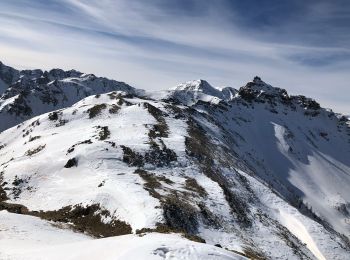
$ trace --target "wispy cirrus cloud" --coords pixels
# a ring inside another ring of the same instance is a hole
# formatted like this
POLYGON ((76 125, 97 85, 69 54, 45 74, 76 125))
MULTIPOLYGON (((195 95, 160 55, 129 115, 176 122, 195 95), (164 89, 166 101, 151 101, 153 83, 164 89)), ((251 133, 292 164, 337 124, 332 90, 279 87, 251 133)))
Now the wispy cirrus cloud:
POLYGON ((231 0, 206 1, 194 0, 152 0, 148 1, 106 0, 3 0, 0 4, 0 59, 12 65, 36 67, 47 69, 54 67, 73 68, 115 78, 145 89, 164 89, 186 80, 198 78, 205 78, 214 85, 240 86, 257 74, 271 84, 288 89, 291 93, 308 95, 316 98, 325 105, 346 113, 350 112, 350 91, 348 82, 350 71, 350 4, 342 0, 329 1, 323 0, 262 1, 252 0, 243 1, 231 0))

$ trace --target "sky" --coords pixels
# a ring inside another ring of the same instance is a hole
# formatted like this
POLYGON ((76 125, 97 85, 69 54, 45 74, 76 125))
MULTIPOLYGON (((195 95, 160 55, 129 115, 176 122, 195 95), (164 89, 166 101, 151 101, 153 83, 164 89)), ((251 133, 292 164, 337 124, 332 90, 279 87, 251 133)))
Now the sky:
POLYGON ((126 82, 134 87, 149 90, 167 89, 185 81, 196 79, 205 79, 214 87, 228 86, 239 88, 258 75, 266 82, 276 87, 284 88, 291 94, 302 94, 316 99, 322 106, 331 108, 335 111, 350 114, 350 0, 222 0, 75 0, 0 0, 0 59, 3 63, 21 69, 39 68, 47 70, 52 68, 73 69, 126 82))

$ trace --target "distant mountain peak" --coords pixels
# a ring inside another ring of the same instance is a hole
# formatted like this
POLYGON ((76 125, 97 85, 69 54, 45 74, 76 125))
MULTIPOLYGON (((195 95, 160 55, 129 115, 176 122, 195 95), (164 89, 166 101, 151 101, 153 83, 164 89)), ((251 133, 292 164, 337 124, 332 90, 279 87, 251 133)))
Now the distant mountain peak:
POLYGON ((243 88, 244 89, 249 89, 254 91, 258 93, 264 93, 270 95, 278 95, 282 93, 287 94, 287 91, 283 89, 275 87, 274 87, 271 85, 264 82, 260 77, 256 76, 255 76, 253 80, 253 81, 247 83, 243 88))
POLYGON ((17 70, 0 63, 0 120, 2 123, 0 126, 0 132, 30 118, 50 111, 67 107, 84 98, 91 95, 97 95, 113 91, 121 91, 130 94, 134 94, 138 91, 125 83, 96 76, 92 74, 87 74, 74 70, 53 69, 48 71, 44 71, 39 69, 31 70, 17 70))
POLYGON ((195 104, 199 101, 202 101, 212 103, 218 103, 223 100, 228 101, 232 99, 237 94, 237 90, 233 88, 227 87, 221 88, 223 89, 216 88, 211 85, 205 80, 201 79, 196 80, 188 81, 184 83, 180 84, 173 88, 168 93, 169 98, 175 99, 179 102, 187 105, 191 105, 195 104))
POLYGON ((254 84, 255 83, 263 82, 259 76, 255 76, 253 80, 254 84))
POLYGON ((216 92, 219 91, 212 86, 205 80, 201 79, 196 79, 198 80, 192 80, 178 85, 173 89, 179 91, 179 90, 194 91, 198 91, 208 93, 212 92, 216 92))
POLYGON ((55 69, 51 69, 51 70, 47 72, 47 71, 44 72, 44 76, 49 77, 53 77, 59 79, 61 79, 69 77, 79 77, 83 75, 84 74, 80 72, 73 69, 71 70, 65 71, 61 69, 57 69, 57 68, 55 69))

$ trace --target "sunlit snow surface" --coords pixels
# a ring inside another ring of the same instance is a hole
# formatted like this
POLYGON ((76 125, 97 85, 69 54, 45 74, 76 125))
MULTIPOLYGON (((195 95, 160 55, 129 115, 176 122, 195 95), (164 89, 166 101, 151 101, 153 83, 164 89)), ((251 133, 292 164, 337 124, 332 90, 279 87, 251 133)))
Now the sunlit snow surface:
POLYGON ((234 259, 247 259, 238 255, 223 249, 210 245, 192 242, 183 238, 179 235, 173 234, 148 234, 143 236, 129 235, 100 239, 92 239, 81 234, 75 233, 69 230, 56 227, 51 223, 32 217, 9 213, 0 210, 0 259, 5 260, 44 260, 48 259, 57 260, 65 259, 70 260, 79 260, 83 259, 90 260, 102 259, 107 260, 116 260, 133 259, 137 260, 178 259, 199 259, 225 260, 234 259))

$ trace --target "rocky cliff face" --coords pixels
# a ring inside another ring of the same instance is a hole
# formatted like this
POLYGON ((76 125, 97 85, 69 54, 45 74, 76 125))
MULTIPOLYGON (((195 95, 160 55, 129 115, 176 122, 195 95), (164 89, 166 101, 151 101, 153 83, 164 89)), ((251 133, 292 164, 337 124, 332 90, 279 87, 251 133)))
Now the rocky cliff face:
MULTIPOLYGON (((177 233, 189 239, 224 248, 234 260, 238 254, 255 259, 347 259, 350 252, 349 231, 350 194, 348 190, 350 183, 350 126, 346 118, 322 108, 316 101, 302 96, 289 96, 286 90, 272 87, 257 77, 239 90, 231 88, 217 89, 202 80, 188 82, 170 90, 156 93, 142 93, 127 86, 108 93, 91 95, 70 106, 34 117, 0 134, 0 208, 27 217, 51 221, 93 237, 106 237, 133 234, 161 233, 166 240, 166 233, 177 233)), ((107 80, 73 72, 57 71, 51 77, 61 78, 44 84, 53 97, 57 86, 76 89, 97 88, 107 80), (79 87, 73 84, 79 78, 79 87)), ((19 94, 13 85, 4 94, 10 99, 19 94)), ((172 251, 167 247, 163 253, 172 251)))

